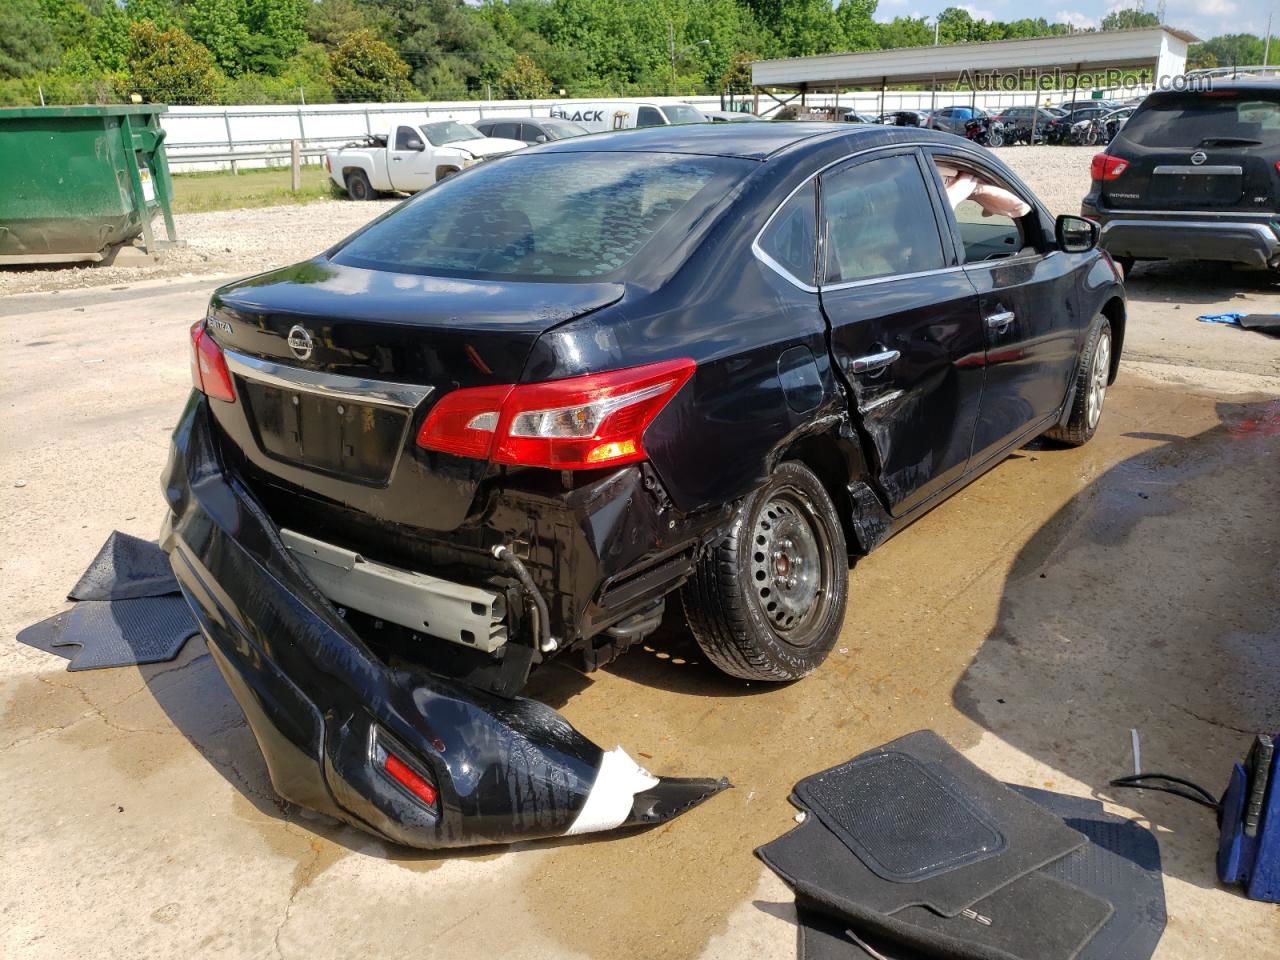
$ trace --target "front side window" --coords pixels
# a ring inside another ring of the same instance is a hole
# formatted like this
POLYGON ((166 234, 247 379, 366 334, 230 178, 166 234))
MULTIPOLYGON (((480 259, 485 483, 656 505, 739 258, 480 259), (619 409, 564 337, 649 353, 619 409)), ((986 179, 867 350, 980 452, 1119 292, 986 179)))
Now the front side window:
POLYGON ((914 155, 907 154, 874 160, 846 168, 823 178, 823 220, 826 242, 825 282, 838 283, 939 269, 945 265, 941 239, 925 180, 914 155))
POLYGON ((656 108, 650 107, 640 107, 637 113, 637 127, 664 125, 665 121, 662 115, 656 108))
POLYGON ((519 139, 520 124, 516 122, 501 122, 493 125, 489 135, 495 138, 510 139, 519 139))
POLYGON ((817 243, 816 220, 816 190, 812 180, 790 198, 778 211, 761 236, 759 246, 765 254, 795 279, 807 285, 814 284, 817 243))
POLYGON ((482 138, 482 134, 474 127, 469 124, 453 121, 441 121, 422 125, 420 129, 428 142, 434 146, 442 146, 450 143, 482 138))
POLYGON ((948 202, 952 209, 964 249, 964 262, 968 264, 1007 258, 1016 254, 1027 244, 1027 231, 1023 224, 1033 208, 1009 187, 976 168, 958 165, 939 157, 934 161, 943 182, 948 202))
POLYGON ((486 163, 441 182, 353 238, 333 258, 340 264, 399 272, 482 278, 568 280, 600 277, 615 273, 652 244, 654 258, 668 254, 694 223, 704 217, 755 166, 753 162, 730 158, 655 154, 573 153, 516 155, 486 163), (653 240, 664 232, 672 235, 669 244, 653 240))
POLYGON ((418 132, 409 126, 399 126, 396 133, 395 142, 395 149, 402 151, 416 149, 410 145, 415 141, 421 142, 418 132))

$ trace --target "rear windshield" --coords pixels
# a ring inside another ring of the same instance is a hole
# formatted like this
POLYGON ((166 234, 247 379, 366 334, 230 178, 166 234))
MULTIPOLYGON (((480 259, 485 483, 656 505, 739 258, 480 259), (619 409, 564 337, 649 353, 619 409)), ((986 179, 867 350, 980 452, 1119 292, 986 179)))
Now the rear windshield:
POLYGON ((1262 144, 1280 145, 1280 95, 1241 91, 1151 96, 1128 120, 1120 135, 1123 139, 1142 146, 1195 148, 1216 141, 1234 141, 1243 146, 1262 144))
MULTIPOLYGON (((387 271, 487 278, 566 280, 603 277, 621 270, 664 229, 677 238, 703 216, 755 165, 751 161, 729 158, 640 153, 555 153, 510 156, 483 164, 432 187, 353 238, 334 256, 337 263, 387 271)), ((674 244, 653 244, 659 255, 674 244)))
POLYGON ((685 105, 669 105, 661 108, 670 124, 699 123, 707 121, 707 117, 695 108, 685 105))

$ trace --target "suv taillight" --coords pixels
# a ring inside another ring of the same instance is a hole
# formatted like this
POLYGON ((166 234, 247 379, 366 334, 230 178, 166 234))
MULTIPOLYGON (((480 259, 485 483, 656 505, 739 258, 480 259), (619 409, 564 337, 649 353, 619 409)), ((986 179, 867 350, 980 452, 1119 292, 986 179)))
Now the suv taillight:
POLYGON ((418 433, 417 443, 424 448, 506 464, 563 470, 604 468, 646 459, 642 436, 650 423, 694 372, 694 360, 679 359, 545 383, 458 389, 444 396, 433 408, 418 433))
POLYGON ((1095 181, 1112 181, 1118 179, 1125 171, 1129 165, 1127 160, 1103 153, 1098 153, 1091 160, 1091 178, 1095 181))
POLYGON ((235 403, 235 394, 229 370, 221 348, 208 333, 202 320, 191 326, 192 349, 191 370, 193 385, 207 396, 231 403, 235 403))

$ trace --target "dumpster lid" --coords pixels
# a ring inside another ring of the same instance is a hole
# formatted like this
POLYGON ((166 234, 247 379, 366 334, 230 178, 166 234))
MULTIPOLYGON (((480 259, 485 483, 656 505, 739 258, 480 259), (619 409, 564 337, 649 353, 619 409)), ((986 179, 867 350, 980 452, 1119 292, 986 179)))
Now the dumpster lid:
POLYGON ((0 109, 0 120, 57 117, 80 117, 99 116, 144 115, 167 112, 168 107, 164 104, 104 104, 94 105, 58 106, 5 108, 0 109))

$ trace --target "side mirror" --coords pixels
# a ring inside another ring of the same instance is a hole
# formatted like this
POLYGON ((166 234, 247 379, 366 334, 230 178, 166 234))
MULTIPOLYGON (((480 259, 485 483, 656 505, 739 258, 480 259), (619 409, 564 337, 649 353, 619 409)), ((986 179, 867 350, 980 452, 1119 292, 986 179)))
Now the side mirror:
POLYGON ((1100 231, 1097 223, 1079 216, 1063 214, 1057 217, 1055 225, 1055 236, 1059 249, 1069 253, 1080 253, 1087 252, 1095 248, 1098 242, 1100 231))
POLYGON ((548 137, 544 134, 539 134, 534 137, 536 143, 543 143, 548 142, 548 137))
POLYGON ((425 145, 423 141, 415 138, 406 141, 406 147, 407 149, 420 152, 425 150, 425 145))

